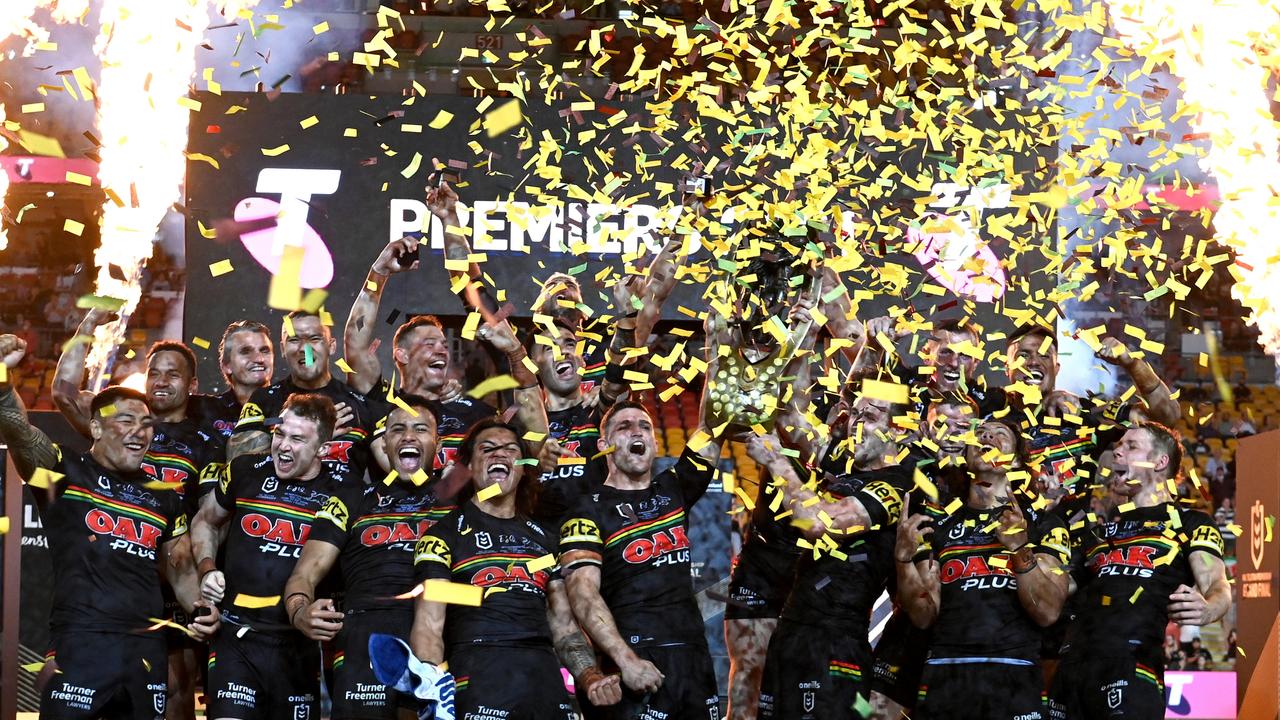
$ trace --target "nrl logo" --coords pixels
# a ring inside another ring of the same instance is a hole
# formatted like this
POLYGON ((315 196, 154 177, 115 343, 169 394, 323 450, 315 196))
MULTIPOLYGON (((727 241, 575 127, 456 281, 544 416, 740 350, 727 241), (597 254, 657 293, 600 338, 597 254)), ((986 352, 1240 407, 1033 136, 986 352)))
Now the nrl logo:
POLYGON ((1255 501, 1250 510, 1250 557, 1256 570, 1260 571, 1265 549, 1265 540, 1266 528, 1265 509, 1261 501, 1255 501))

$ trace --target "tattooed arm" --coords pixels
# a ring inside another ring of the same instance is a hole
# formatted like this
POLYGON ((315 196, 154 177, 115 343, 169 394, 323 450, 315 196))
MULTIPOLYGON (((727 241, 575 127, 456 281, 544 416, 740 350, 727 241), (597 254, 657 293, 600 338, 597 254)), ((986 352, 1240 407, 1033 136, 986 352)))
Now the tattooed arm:
POLYGON ((0 354, 5 370, 5 379, 0 384, 0 437, 8 446, 20 475, 25 479, 30 479, 37 468, 52 468, 58 463, 58 451, 46 434, 31 424, 24 405, 11 384, 10 377, 13 370, 26 354, 26 341, 13 335, 0 335, 0 354))

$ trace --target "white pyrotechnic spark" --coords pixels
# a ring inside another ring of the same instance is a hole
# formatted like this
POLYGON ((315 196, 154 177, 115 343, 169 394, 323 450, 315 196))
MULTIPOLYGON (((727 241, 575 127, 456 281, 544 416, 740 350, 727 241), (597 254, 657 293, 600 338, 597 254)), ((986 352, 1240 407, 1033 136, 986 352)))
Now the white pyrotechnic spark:
POLYGON ((1275 188, 1280 172, 1276 159, 1280 146, 1280 129, 1271 114, 1267 93, 1268 65, 1275 61, 1277 10, 1275 0, 1110 0, 1114 24, 1124 39, 1152 66, 1155 59, 1168 60, 1171 71, 1182 78, 1183 101, 1197 131, 1208 135, 1212 145, 1201 164, 1215 177, 1222 201, 1213 219, 1217 240, 1235 250, 1239 263, 1229 268, 1237 280, 1234 292, 1252 312, 1265 350, 1273 356, 1280 352, 1280 272, 1275 259, 1280 252, 1280 213, 1275 188))
MULTIPOLYGON (((158 224, 177 199, 184 176, 189 113, 196 105, 187 95, 196 64, 195 51, 208 25, 209 7, 205 0, 170 0, 142 5, 132 0, 102 0, 101 27, 95 49, 103 64, 97 91, 99 102, 98 128, 102 144, 98 177, 107 195, 101 221, 101 243, 94 256, 98 270, 96 294, 124 301, 119 321, 98 329, 88 360, 91 378, 98 384, 109 357, 122 342, 127 318, 140 300, 142 271, 152 252, 158 224)), ((219 2, 218 10, 234 16, 247 2, 219 2)))

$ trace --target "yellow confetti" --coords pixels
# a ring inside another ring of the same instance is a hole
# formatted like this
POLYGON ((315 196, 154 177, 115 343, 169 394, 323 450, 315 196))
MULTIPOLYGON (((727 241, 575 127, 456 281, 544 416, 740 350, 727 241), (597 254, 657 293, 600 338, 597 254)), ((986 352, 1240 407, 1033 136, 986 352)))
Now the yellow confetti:
POLYGON ((518 388, 519 384, 511 375, 505 374, 483 381, 467 392, 468 396, 475 399, 481 398, 491 393, 518 388))
POLYGON ((272 157, 276 157, 281 155, 288 151, 291 147, 287 143, 274 148, 262 148, 261 153, 265 156, 272 157))
POLYGON ((329 25, 327 21, 323 21, 313 26, 312 30, 314 35, 320 35, 330 30, 329 25))
POLYGON ((501 484, 495 483, 479 490, 476 494, 476 499, 480 501, 486 501, 502 494, 501 484))
POLYGON ((85 227, 83 223, 74 220, 67 217, 64 221, 64 231, 77 236, 81 236, 85 227))
MULTIPOLYGON (((27 483, 30 487, 42 489, 49 489, 66 477, 62 474, 43 468, 36 468, 27 483)), ((103 416, 107 415, 104 408, 103 416)))
POLYGON ((492 138, 502 134, 519 125, 524 119, 518 99, 512 98, 488 113, 483 120, 483 126, 488 136, 492 138))
POLYGON ((880 400, 894 404, 906 404, 909 399, 909 389, 906 385, 869 379, 862 381, 862 392, 865 397, 880 400))
POLYGON ((280 595, 263 597, 238 593, 234 599, 233 604, 239 607, 255 609, 271 607, 280 603, 280 595))
POLYGON ((477 607, 481 605, 483 597, 483 589, 469 584, 455 583, 443 580, 426 580, 422 586, 422 595, 429 601, 477 607))
POLYGON ((438 130, 447 126, 453 119, 453 114, 442 109, 437 111, 437 114, 434 119, 429 122, 428 127, 438 130))
POLYGON ((534 559, 527 564, 527 569, 532 573, 549 569, 555 566, 556 562, 555 556, 550 553, 534 559))
POLYGON ((313 115, 300 121, 299 124, 302 129, 308 129, 314 126, 320 122, 316 116, 313 115))
POLYGON ((210 264, 209 269, 212 277, 217 277, 232 272, 234 269, 229 259, 226 259, 210 264))
POLYGON ((192 338, 192 344, 203 349, 209 349, 211 345, 210 341, 198 336, 192 338))

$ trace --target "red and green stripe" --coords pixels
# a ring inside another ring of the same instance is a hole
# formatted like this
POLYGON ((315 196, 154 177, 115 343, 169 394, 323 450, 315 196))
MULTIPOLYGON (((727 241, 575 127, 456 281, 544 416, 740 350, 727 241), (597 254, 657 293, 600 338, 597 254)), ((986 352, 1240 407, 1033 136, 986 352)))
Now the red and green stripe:
POLYGON ((655 531, 683 524, 685 519, 685 512, 682 507, 655 519, 622 529, 605 540, 605 546, 609 547, 628 540, 638 535, 651 533, 655 531))
POLYGON ((238 508, 244 508, 261 512, 288 517, 305 521, 310 521, 314 519, 316 511, 302 508, 286 503, 264 500, 252 500, 238 497, 236 504, 238 508))
POLYGON ((160 514, 146 508, 119 500, 105 497, 86 488, 72 486, 66 490, 63 497, 69 497, 95 505, 109 508, 138 519, 148 521, 162 528, 167 526, 168 520, 160 514))

